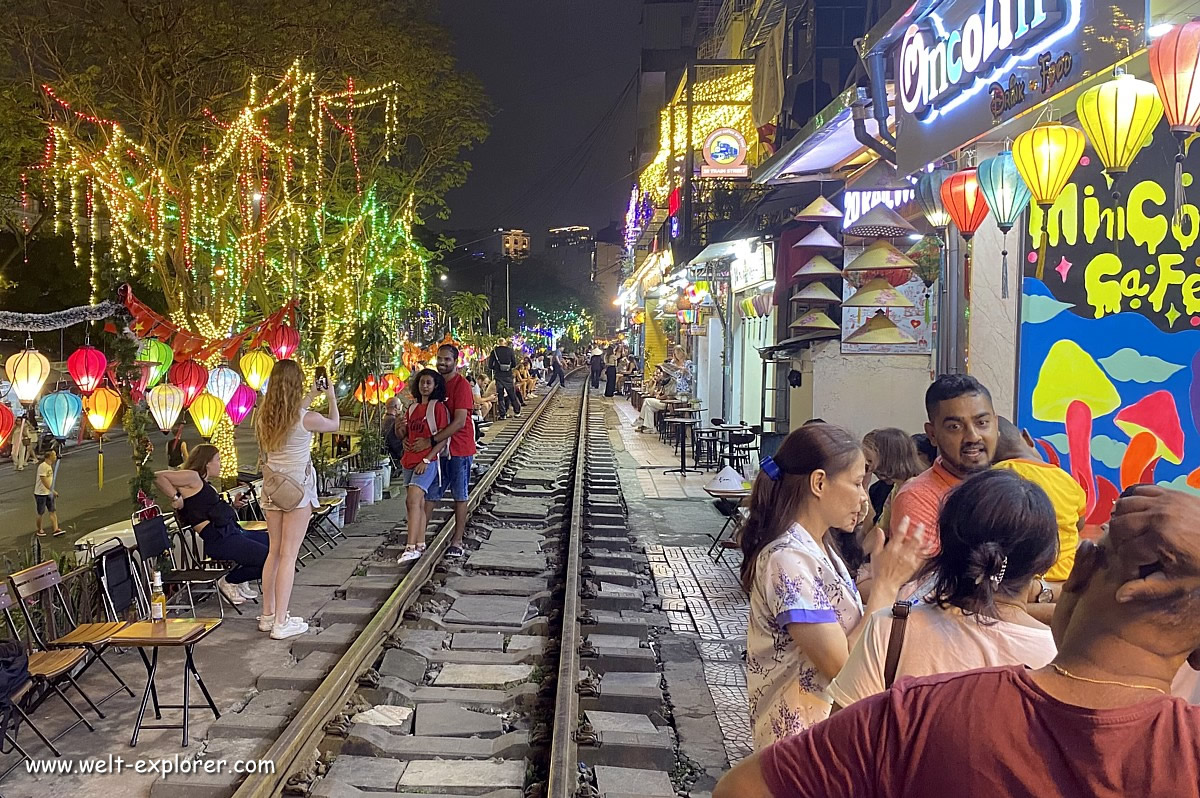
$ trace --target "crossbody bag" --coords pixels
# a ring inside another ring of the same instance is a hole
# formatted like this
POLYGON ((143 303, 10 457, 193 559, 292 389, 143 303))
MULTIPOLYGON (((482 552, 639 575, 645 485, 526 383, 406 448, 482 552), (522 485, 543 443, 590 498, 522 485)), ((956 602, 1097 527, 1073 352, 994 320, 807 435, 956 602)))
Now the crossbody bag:
MULTIPOLYGON (((302 484, 286 473, 272 468, 264 455, 261 465, 261 469, 263 476, 263 491, 270 504, 283 511, 289 512, 298 508, 304 500, 307 492, 302 484)), ((305 478, 306 482, 311 470, 311 464, 305 464, 305 478)))
POLYGON ((907 622, 912 605, 910 601, 897 601, 892 608, 892 620, 884 667, 884 682, 885 688, 890 688, 895 680, 903 645, 907 622))
MULTIPOLYGON (((436 410, 437 402, 433 401, 429 401, 426 405, 425 417, 429 431, 430 441, 439 430, 436 424, 436 410)), ((440 484, 441 476, 441 461, 444 456, 448 456, 449 448, 448 444, 443 450, 442 454, 435 458, 432 464, 438 469, 438 478, 440 484)), ((420 406, 415 404, 414 407, 409 411, 410 415, 415 408, 420 406)))

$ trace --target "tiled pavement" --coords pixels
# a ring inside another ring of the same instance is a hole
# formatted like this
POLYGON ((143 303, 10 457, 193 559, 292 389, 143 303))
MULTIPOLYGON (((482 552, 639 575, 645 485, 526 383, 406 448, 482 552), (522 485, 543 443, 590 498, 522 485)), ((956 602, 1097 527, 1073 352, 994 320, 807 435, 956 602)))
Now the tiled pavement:
POLYGON ((661 444, 655 435, 637 433, 632 428, 637 416, 626 399, 618 398, 611 403, 618 420, 614 430, 627 457, 621 472, 627 493, 638 492, 655 508, 670 505, 662 511, 672 518, 674 530, 690 527, 694 534, 672 536, 674 541, 693 545, 647 545, 646 551, 663 608, 676 635, 695 638, 708 690, 714 705, 730 765, 752 753, 752 736, 749 724, 745 666, 742 657, 745 646, 749 602, 738 581, 739 551, 727 551, 720 565, 706 555, 709 543, 705 532, 716 532, 723 520, 712 508, 702 487, 711 477, 711 473, 683 478, 662 471, 679 463, 670 446, 661 444), (636 490, 628 482, 636 481, 636 490))

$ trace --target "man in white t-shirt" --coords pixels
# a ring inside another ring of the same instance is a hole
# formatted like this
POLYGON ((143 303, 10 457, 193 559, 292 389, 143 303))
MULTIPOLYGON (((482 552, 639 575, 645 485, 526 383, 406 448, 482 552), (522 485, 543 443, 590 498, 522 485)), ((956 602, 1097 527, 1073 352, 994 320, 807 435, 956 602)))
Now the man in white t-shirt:
POLYGON ((54 465, 57 460, 57 452, 53 449, 49 449, 43 456, 42 462, 37 466, 34 493, 37 510, 37 536, 43 537, 47 534, 43 528, 43 516, 48 513, 53 529, 53 535, 58 536, 65 532, 59 527, 55 503, 58 493, 53 489, 54 465))

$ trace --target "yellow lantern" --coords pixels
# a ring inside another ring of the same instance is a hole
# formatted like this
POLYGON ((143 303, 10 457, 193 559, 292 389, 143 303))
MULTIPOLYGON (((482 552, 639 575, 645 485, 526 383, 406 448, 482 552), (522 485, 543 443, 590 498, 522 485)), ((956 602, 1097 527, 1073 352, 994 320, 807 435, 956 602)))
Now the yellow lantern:
MULTIPOLYGON (((83 398, 83 406, 89 422, 93 429, 100 433, 106 432, 111 426, 121 406, 121 398, 117 392, 107 387, 99 387, 91 395, 83 398)), ((103 464, 103 437, 100 437, 98 456, 98 488, 103 488, 104 469, 103 464)))
POLYGON ((274 364, 274 360, 264 352, 257 350, 249 352, 242 356, 239 362, 244 380, 249 387, 256 391, 260 390, 269 376, 274 364))
POLYGON ((84 398, 84 406, 89 423, 94 430, 103 433, 109 429, 121 406, 121 399, 117 392, 107 387, 102 387, 94 391, 91 396, 84 398))
POLYGON ((198 395, 189 408, 189 412, 202 438, 208 440, 214 432, 219 422, 225 415, 225 403, 211 393, 205 391, 198 395))
POLYGON ((37 398, 49 375, 50 367, 48 359, 27 342, 27 348, 9 357, 5 365, 5 369, 8 379, 20 402, 26 405, 32 405, 37 398))
POLYGON ((1012 152, 1017 168, 1029 189, 1035 202, 1044 209, 1054 204, 1078 165, 1085 146, 1085 138, 1083 132, 1075 128, 1058 123, 1042 123, 1018 135, 1013 143, 1012 152))
POLYGON ((1077 102, 1077 113, 1082 127, 1110 177, 1116 177, 1125 173, 1163 116, 1163 106, 1154 84, 1123 73, 1114 80, 1096 86, 1082 93, 1077 102))

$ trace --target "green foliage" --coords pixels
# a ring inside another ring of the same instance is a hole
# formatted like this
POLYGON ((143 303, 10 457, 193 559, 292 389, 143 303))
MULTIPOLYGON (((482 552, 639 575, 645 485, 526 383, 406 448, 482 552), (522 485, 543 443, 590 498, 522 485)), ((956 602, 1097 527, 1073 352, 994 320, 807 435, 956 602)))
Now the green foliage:
POLYGON ((467 292, 455 292, 450 299, 450 307, 451 315, 464 327, 473 333, 476 329, 476 324, 488 311, 490 307, 489 299, 486 295, 467 292))
POLYGON ((152 497, 154 489, 154 471, 146 465, 152 448, 148 433, 151 422, 151 416, 144 403, 134 403, 129 388, 140 376, 140 367, 135 364, 138 348, 138 341, 130 335, 121 334, 114 338, 112 345, 116 376, 125 410, 123 424, 131 450, 131 458, 134 464, 134 474, 130 481, 130 497, 135 509, 140 507, 137 500, 138 492, 143 491, 152 497))

